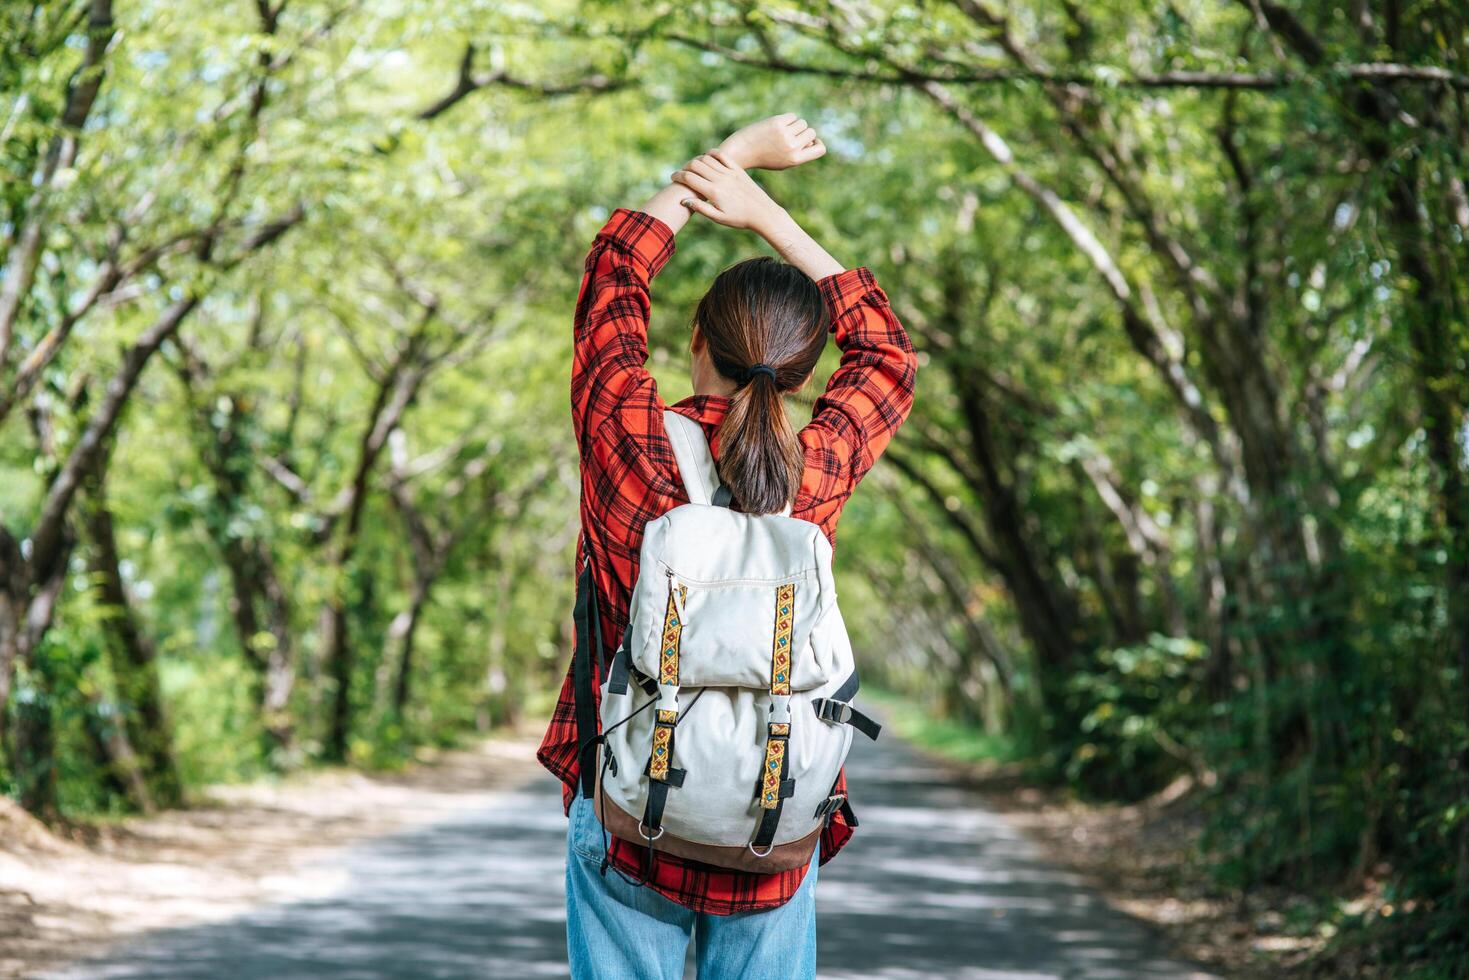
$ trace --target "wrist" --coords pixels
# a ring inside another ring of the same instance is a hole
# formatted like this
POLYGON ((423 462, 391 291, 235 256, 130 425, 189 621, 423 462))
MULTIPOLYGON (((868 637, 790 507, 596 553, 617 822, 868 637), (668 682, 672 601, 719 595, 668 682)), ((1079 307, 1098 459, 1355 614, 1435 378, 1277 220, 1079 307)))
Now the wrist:
POLYGON ((732 135, 727 138, 717 147, 717 151, 737 166, 744 170, 754 169, 742 147, 741 142, 732 135))
POLYGON ((777 203, 771 201, 769 207, 763 211, 752 225, 753 229, 773 246, 777 246, 779 241, 789 239, 793 231, 799 231, 799 228, 786 210, 777 203))

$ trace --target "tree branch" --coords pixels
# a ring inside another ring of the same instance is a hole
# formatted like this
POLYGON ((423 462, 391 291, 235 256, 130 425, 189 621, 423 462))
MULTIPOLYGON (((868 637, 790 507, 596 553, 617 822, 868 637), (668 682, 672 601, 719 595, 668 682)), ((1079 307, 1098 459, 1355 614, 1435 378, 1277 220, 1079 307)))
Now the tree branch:
POLYGON ((1279 91, 1312 82, 1320 76, 1410 84, 1444 84, 1461 91, 1469 90, 1469 76, 1440 67, 1379 62, 1318 65, 1314 73, 1178 70, 1124 74, 1108 66, 1098 66, 1086 71, 1053 70, 1044 72, 1012 67, 959 67, 949 72, 934 72, 913 68, 886 71, 802 63, 767 54, 753 54, 680 32, 660 33, 661 39, 715 54, 735 64, 790 74, 803 74, 887 84, 926 82, 960 85, 985 85, 1046 82, 1097 90, 1167 90, 1171 89, 1279 91))
POLYGON ((546 98, 550 98, 579 93, 603 93, 626 87, 628 81, 597 74, 562 82, 538 82, 515 76, 503 69, 476 75, 474 64, 477 52, 473 44, 466 44, 454 87, 442 97, 415 114, 418 120, 431 120, 446 112, 475 91, 492 86, 497 86, 530 92, 546 98))
POLYGON ((37 524, 32 535, 32 563, 44 574, 54 560, 63 535, 66 514, 83 477, 90 469, 111 435, 124 407, 148 361, 163 343, 178 330, 184 320, 198 305, 199 295, 192 293, 171 305, 134 343, 125 354, 122 364, 107 385, 104 397, 48 489, 37 524))
POLYGON ((33 283, 42 250, 46 218, 46 198, 56 174, 75 160, 79 134, 91 112, 104 78, 102 62, 115 32, 111 0, 91 0, 87 25, 88 41, 81 64, 69 79, 65 105, 60 119, 62 131, 53 137, 33 192, 27 204, 25 222, 15 237, 16 245, 4 255, 5 277, 0 283, 0 371, 8 362, 16 320, 33 283))
POLYGON ((948 504, 948 497, 917 465, 915 461, 901 451, 895 452, 890 445, 884 457, 906 477, 919 487, 936 507, 969 544, 977 556, 992 568, 999 570, 1004 566, 998 554, 986 539, 980 529, 957 508, 951 508, 948 504))
MULTIPOLYGON (((122 363, 108 383, 102 400, 48 488, 37 524, 32 535, 32 564, 43 574, 55 557, 63 535, 66 515, 83 476, 88 472, 112 435, 123 410, 143 370, 153 355, 175 333, 201 300, 201 292, 193 291, 170 305, 124 354, 122 363)), ((302 218, 302 211, 298 208, 282 218, 268 223, 247 238, 244 250, 219 266, 225 269, 236 265, 250 252, 271 244, 302 218)))
POLYGON ((957 100, 944 86, 929 82, 918 87, 976 137, 1017 186, 1040 205, 1062 229, 1100 275, 1120 307, 1124 327, 1135 348, 1156 369, 1180 405, 1188 423, 1211 448, 1215 456, 1228 471, 1234 468, 1233 456, 1227 451, 1217 423, 1209 412, 1203 393, 1187 373, 1183 352, 1175 350, 1166 334, 1150 321, 1118 263, 1091 230, 1059 196, 1018 164, 1008 144, 969 108, 957 100))

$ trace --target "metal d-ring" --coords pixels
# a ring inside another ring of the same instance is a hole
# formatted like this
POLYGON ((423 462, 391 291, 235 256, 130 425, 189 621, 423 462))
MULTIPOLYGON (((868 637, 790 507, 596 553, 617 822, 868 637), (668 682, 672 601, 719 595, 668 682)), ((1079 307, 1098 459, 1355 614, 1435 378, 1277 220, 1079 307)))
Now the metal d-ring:
POLYGON ((637 823, 640 836, 650 843, 654 842, 661 838, 666 831, 666 827, 659 827, 657 834, 653 836, 649 836, 645 828, 644 824, 641 820, 637 823))
POLYGON ((769 856, 775 846, 773 842, 769 845, 764 853, 758 852, 752 842, 746 845, 752 855, 759 859, 763 859, 769 856))

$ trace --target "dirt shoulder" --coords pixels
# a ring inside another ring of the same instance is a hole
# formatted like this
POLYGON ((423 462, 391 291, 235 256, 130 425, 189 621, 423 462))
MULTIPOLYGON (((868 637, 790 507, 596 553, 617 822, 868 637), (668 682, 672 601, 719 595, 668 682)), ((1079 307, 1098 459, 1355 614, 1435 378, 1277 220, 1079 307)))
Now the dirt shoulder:
POLYGON ((304 772, 281 780, 209 789, 193 807, 144 817, 49 830, 9 804, 0 809, 0 977, 14 977, 88 955, 141 931, 221 920, 262 904, 327 893, 337 882, 328 859, 333 852, 360 840, 439 821, 489 802, 496 793, 522 785, 536 773, 531 742, 523 737, 491 739, 471 749, 436 754, 400 773, 368 774, 341 770, 304 772))

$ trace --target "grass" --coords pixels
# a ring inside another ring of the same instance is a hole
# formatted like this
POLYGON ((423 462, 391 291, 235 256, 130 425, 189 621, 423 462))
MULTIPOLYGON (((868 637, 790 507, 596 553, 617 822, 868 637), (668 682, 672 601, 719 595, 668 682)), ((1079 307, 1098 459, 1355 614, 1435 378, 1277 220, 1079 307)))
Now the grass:
POLYGON ((971 723, 942 717, 926 706, 916 702, 910 697, 864 685, 862 697, 877 707, 885 725, 901 737, 917 746, 954 762, 964 764, 988 763, 1003 764, 1021 763, 1025 760, 1015 740, 1007 735, 987 733, 971 723))

